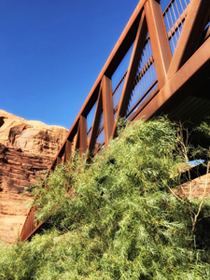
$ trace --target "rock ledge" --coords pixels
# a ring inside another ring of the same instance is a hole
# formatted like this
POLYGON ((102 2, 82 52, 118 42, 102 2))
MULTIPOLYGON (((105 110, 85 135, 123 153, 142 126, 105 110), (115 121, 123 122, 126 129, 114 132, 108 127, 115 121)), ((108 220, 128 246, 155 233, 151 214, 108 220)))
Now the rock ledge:
POLYGON ((58 126, 50 126, 38 121, 28 121, 22 118, 17 117, 2 110, 0 110, 0 241, 13 243, 15 241, 19 234, 28 212, 27 204, 31 199, 29 196, 21 195, 25 187, 27 187, 36 182, 37 178, 41 173, 46 172, 67 134, 68 130, 65 128, 58 126))

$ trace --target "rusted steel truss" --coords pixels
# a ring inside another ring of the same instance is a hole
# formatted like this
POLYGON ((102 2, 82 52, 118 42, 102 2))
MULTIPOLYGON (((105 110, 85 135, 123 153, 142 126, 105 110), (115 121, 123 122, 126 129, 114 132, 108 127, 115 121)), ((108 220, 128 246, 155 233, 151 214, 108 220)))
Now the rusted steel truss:
MULTIPOLYGON (((162 108, 170 103, 175 106, 184 100, 192 91, 201 86, 210 76, 210 47, 209 28, 210 4, 209 0, 171 0, 163 14, 159 1, 151 0, 141 0, 135 10, 99 75, 60 149, 50 167, 49 172, 54 170, 57 164, 62 162, 66 163, 73 149, 78 149, 80 155, 88 150, 92 157, 103 145, 108 146, 110 138, 117 136, 116 120, 121 116, 132 121, 142 117, 146 120, 156 114, 160 113, 162 108), (132 46, 132 53, 127 70, 114 90, 112 88, 112 76, 121 66, 121 61, 132 46), (91 123, 90 128, 87 123, 91 123)), ((35 206, 29 212, 22 230, 20 240, 25 242, 43 223, 35 224, 35 206)))

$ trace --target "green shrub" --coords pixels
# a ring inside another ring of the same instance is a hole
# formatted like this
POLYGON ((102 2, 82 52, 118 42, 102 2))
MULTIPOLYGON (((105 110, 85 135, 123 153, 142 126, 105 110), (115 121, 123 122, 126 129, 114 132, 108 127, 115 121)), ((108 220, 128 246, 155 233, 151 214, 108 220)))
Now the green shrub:
POLYGON ((133 279, 210 279, 209 250, 202 242, 196 243, 203 231, 202 227, 198 221, 209 218, 210 205, 209 200, 197 201, 180 198, 175 194, 174 189, 180 182, 180 174, 184 159, 179 150, 180 145, 176 127, 166 119, 162 119, 145 122, 139 121, 125 128, 120 137, 111 141, 109 148, 105 149, 88 164, 84 157, 81 161, 76 154, 67 166, 59 165, 46 181, 46 189, 39 185, 32 189, 36 198, 35 204, 38 208, 37 219, 42 220, 48 218, 47 222, 51 229, 46 230, 43 234, 35 236, 30 242, 20 243, 11 248, 1 247, 0 270, 0 279, 95 279, 133 279))

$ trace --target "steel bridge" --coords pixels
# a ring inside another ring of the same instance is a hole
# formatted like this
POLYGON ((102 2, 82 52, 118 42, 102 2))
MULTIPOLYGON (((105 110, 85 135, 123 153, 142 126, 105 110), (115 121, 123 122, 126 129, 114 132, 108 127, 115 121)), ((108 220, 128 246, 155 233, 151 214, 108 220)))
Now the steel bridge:
MULTIPOLYGON (((78 149, 80 155, 88 150, 93 157, 103 146, 107 146, 111 137, 117 137, 116 121, 120 116, 132 121, 142 118, 146 120, 155 115, 166 113, 172 118, 189 119, 196 122, 206 114, 210 112, 210 21, 210 0, 168 0, 168 6, 163 12, 159 0, 140 0, 137 6, 88 95, 66 138, 51 165, 48 172, 53 171, 58 163, 66 163, 70 154, 74 149, 78 149), (123 70, 123 66, 130 53, 130 59, 127 69, 123 70), (115 87, 115 80, 122 73, 121 77, 115 87)), ((43 223, 37 223, 35 219, 36 208, 34 206, 29 212, 21 233, 20 240, 25 241, 31 237, 43 223)))

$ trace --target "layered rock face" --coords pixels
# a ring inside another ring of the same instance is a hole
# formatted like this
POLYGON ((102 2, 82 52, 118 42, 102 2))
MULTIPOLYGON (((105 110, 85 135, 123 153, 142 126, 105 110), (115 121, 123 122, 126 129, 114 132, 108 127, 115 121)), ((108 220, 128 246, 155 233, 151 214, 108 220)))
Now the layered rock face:
POLYGON ((4 111, 0 110, 0 241, 7 242, 14 242, 20 232, 28 212, 27 205, 31 198, 25 195, 21 195, 24 189, 35 183, 39 175, 46 172, 67 134, 68 130, 65 128, 57 126, 50 126, 38 121, 28 121, 22 118, 17 117, 4 111))

